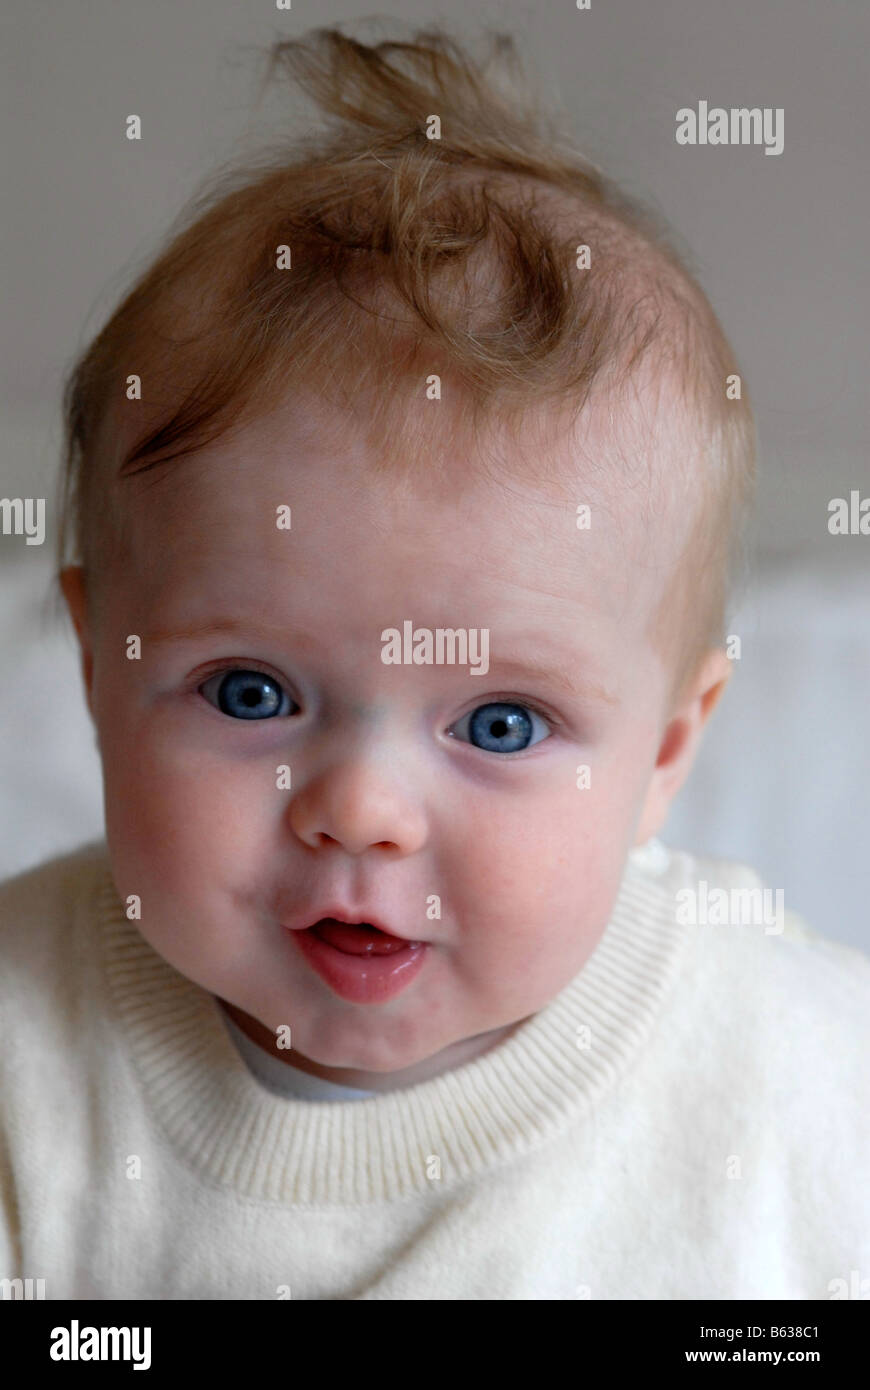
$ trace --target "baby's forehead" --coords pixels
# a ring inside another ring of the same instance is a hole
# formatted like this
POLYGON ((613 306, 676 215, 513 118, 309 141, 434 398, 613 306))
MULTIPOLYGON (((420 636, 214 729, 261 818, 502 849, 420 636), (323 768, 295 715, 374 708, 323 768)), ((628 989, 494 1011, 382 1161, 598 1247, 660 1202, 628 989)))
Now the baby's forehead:
POLYGON ((661 385, 653 379, 616 394, 599 393, 577 414, 540 406, 508 421, 494 412, 483 428, 469 429, 459 413, 443 403, 405 414, 404 427, 388 436, 369 429, 364 406, 343 415, 300 393, 228 431, 202 449, 118 482, 119 499, 132 521, 131 544, 143 566, 156 554, 165 556, 165 578, 170 581, 183 557, 205 574, 225 557, 244 558, 249 570, 294 556, 308 577, 330 564, 338 546, 348 549, 359 533, 369 537, 369 583, 391 556, 437 583, 447 596, 479 577, 482 589, 496 576, 516 585, 518 605, 549 586, 555 596, 607 585, 611 602, 625 605, 639 575, 666 568, 683 528, 673 514, 674 479, 682 472, 686 445, 673 428, 677 413, 663 410, 661 385))

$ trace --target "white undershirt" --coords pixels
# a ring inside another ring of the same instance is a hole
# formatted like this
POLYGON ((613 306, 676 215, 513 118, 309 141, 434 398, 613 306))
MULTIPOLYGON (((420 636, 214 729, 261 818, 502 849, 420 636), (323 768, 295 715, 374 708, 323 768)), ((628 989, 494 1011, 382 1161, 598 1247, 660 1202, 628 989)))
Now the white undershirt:
POLYGON ((373 1096, 375 1092, 340 1085, 302 1071, 296 1067, 271 1056, 245 1034, 221 1006, 220 1011, 232 1040, 252 1075, 272 1093, 285 1098, 309 1101, 337 1101, 360 1100, 373 1096))

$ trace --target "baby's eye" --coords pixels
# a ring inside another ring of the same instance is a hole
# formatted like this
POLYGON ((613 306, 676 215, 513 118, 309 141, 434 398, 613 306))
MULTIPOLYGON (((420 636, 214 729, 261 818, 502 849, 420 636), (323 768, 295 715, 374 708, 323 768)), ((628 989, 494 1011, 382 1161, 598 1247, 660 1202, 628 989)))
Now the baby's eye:
POLYGON ((449 731, 451 735, 467 736, 470 742, 483 750, 498 753, 512 753, 521 751, 549 736, 549 730, 543 719, 533 711, 521 704, 494 702, 482 705, 461 718, 449 731), (534 739, 535 721, 540 727, 540 736, 534 739))
POLYGON ((216 697, 217 706, 224 714, 238 719, 260 720, 288 713, 287 704, 298 708, 275 679, 264 672, 252 669, 234 669, 227 672, 219 672, 198 688, 213 705, 216 697), (216 691, 209 690, 217 683, 216 691))

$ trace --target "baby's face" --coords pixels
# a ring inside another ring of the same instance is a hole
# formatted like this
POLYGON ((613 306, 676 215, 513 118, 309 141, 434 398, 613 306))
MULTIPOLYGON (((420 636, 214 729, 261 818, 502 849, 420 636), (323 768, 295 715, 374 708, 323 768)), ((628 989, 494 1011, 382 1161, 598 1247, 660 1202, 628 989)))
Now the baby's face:
POLYGON ((136 526, 132 549, 110 583, 94 646, 91 698, 103 763, 109 847, 119 894, 141 897, 141 934, 178 970, 270 1032, 289 1024, 293 1049, 323 1068, 349 1068, 360 1085, 396 1072, 413 1079, 418 1063, 472 1056, 551 1000, 583 965, 608 922, 628 850, 654 830, 656 760, 666 718, 667 673, 645 634, 665 577, 650 562, 629 495, 611 481, 607 495, 580 481, 557 488, 486 480, 467 457, 441 455, 441 473, 403 484, 371 479, 362 446, 348 437, 342 449, 318 447, 316 430, 289 408, 166 468, 121 483, 136 526), (322 968, 302 946, 301 930, 341 907, 423 947, 368 961, 321 945, 322 968), (386 664, 383 633, 417 629, 467 629, 474 664, 386 664), (591 528, 576 526, 580 503, 591 503, 591 528), (127 659, 129 636, 141 637, 141 659, 127 659), (275 524, 282 506, 292 508, 290 530, 275 524))

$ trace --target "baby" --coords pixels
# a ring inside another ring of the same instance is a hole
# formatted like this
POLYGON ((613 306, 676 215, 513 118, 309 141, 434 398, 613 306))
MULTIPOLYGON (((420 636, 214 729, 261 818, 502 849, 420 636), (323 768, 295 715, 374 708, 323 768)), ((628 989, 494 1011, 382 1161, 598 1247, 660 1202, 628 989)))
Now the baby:
POLYGON ((754 426, 740 372, 709 303, 649 215, 509 99, 443 34, 371 47, 328 29, 272 51, 339 124, 251 173, 222 175, 115 313, 69 377, 60 582, 78 637, 104 774, 106 838, 3 884, 0 1278, 43 1280, 47 1299, 832 1299, 870 1269, 866 1088, 870 963, 784 914, 773 928, 752 870, 665 848, 657 838, 732 668, 724 647, 728 585, 753 478, 754 426), (685 913, 702 896, 721 916, 685 913))

